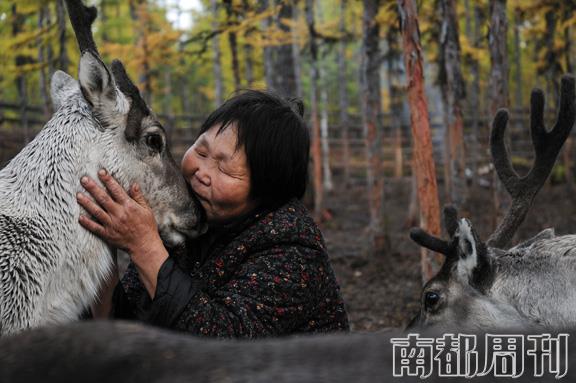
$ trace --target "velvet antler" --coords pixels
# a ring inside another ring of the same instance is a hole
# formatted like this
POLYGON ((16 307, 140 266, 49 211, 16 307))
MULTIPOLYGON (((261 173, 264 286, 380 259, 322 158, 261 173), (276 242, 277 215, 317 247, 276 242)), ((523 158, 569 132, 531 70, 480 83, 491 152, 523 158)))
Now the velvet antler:
POLYGON ((544 109, 544 96, 541 90, 533 90, 531 97, 531 135, 535 153, 535 158, 533 166, 529 173, 523 177, 518 176, 511 163, 504 140, 504 135, 508 119, 508 112, 504 110, 499 110, 494 119, 490 140, 491 152, 495 168, 501 181, 512 198, 512 204, 502 221, 487 242, 488 246, 503 248, 510 242, 517 229, 524 220, 533 200, 551 172, 559 152, 570 133, 576 117, 575 90, 575 79, 571 76, 563 76, 561 84, 560 105, 557 120, 553 129, 548 132, 545 127, 543 119, 544 109))
POLYGON ((86 7, 81 0, 66 0, 66 3, 70 20, 74 30, 81 54, 89 51, 99 57, 98 51, 92 35, 91 26, 97 16, 97 9, 94 7, 86 7))
POLYGON ((410 235, 411 239, 421 246, 449 257, 455 254, 455 244, 452 240, 454 236, 458 226, 458 216, 456 208, 451 205, 446 205, 443 210, 443 217, 445 228, 451 238, 450 242, 432 235, 420 228, 412 228, 410 231, 410 235))

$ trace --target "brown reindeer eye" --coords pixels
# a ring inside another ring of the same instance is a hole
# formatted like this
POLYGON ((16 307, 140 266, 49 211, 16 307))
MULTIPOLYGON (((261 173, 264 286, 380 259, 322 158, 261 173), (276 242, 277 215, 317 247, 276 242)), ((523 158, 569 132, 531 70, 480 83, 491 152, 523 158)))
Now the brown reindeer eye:
POLYGON ((162 137, 158 134, 151 134, 147 136, 146 135, 145 141, 146 145, 152 149, 157 152, 160 152, 162 149, 162 137))
POLYGON ((440 299, 440 295, 438 293, 431 291, 427 292, 426 291, 424 302, 425 308, 426 310, 430 310, 432 309, 436 306, 440 299))

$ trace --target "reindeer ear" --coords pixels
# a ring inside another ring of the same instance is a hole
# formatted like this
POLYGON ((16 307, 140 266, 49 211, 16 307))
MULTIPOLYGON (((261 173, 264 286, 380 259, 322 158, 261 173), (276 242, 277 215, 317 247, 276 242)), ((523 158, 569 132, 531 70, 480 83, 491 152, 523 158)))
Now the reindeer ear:
POLYGON ((75 79, 63 71, 58 70, 52 75, 51 84, 51 89, 50 89, 52 101, 55 109, 59 109, 69 97, 72 92, 76 90, 78 85, 75 79))
POLYGON ((457 262, 456 271, 458 277, 462 280, 468 282, 471 278, 476 267, 482 262, 481 257, 485 256, 482 244, 479 240, 477 235, 472 227, 471 223, 466 219, 461 219, 458 223, 455 235, 458 237, 458 252, 459 258, 457 262))
POLYGON ((89 51, 87 51, 81 55, 79 70, 79 82, 82 93, 87 102, 94 107, 98 107, 111 102, 115 102, 116 96, 116 92, 114 83, 109 71, 101 60, 89 51))

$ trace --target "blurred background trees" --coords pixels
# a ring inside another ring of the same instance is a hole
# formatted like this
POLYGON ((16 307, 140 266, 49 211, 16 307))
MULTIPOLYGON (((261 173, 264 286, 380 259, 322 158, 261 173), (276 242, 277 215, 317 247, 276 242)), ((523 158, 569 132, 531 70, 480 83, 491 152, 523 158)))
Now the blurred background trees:
MULTIPOLYGON (((121 59, 143 94, 167 126, 177 158, 192 141, 202 119, 236 90, 245 88, 272 89, 287 97, 303 97, 312 134, 312 194, 309 199, 317 220, 326 222, 335 211, 326 200, 336 193, 358 192, 365 204, 367 252, 383 255, 396 241, 391 227, 398 224, 388 213, 395 203, 395 182, 407 182, 411 191, 401 222, 408 225, 421 224, 439 232, 439 200, 465 207, 472 189, 483 188, 493 195, 494 215, 504 204, 486 152, 490 119, 499 107, 511 108, 511 141, 516 166, 526 165, 532 156, 525 121, 531 87, 542 87, 548 96, 548 107, 554 108, 561 74, 574 70, 573 44, 576 2, 572 0, 432 0, 423 2, 395 0, 210 0, 183 1, 169 0, 86 0, 99 8, 94 33, 104 60, 121 59)), ((0 164, 5 164, 25 143, 29 142, 51 115, 50 76, 58 69, 76 74, 79 56, 62 0, 9 0, 0 2, 0 164)), ((571 139, 555 174, 573 188, 571 139)))

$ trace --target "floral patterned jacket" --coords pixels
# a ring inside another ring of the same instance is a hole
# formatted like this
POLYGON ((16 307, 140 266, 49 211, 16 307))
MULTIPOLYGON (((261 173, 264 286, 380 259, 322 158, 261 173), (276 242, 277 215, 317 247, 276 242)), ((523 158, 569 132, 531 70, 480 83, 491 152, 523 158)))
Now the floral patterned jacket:
POLYGON ((174 251, 159 271, 155 297, 152 301, 140 281, 135 267, 131 264, 114 293, 114 318, 137 319, 150 324, 199 335, 223 337, 246 337, 251 338, 313 332, 345 331, 349 329, 348 319, 338 285, 329 262, 324 241, 319 230, 300 201, 295 199, 275 210, 255 212, 233 224, 209 230, 209 235, 188 243, 182 256, 174 251))

